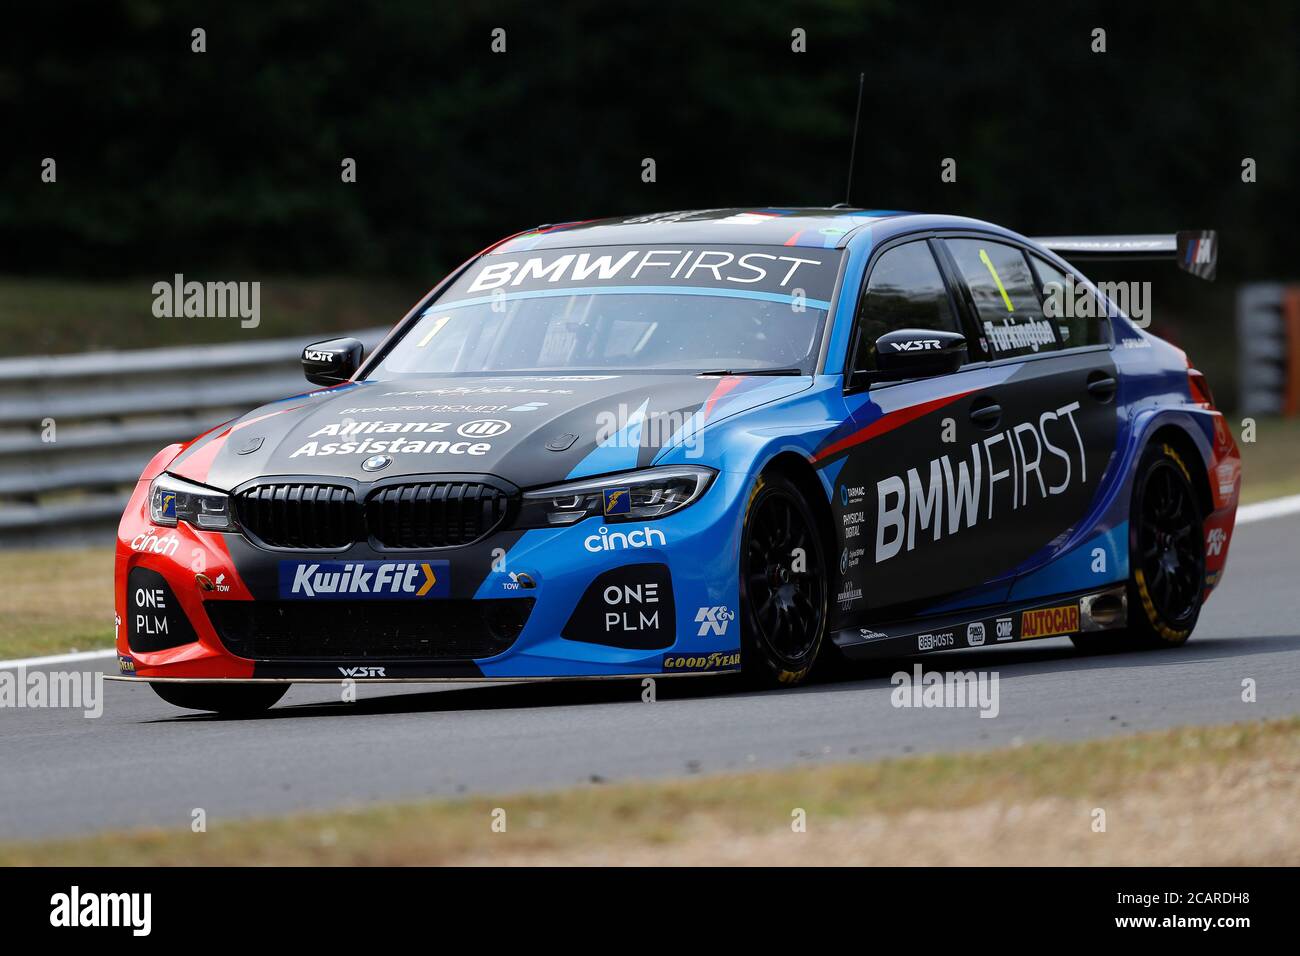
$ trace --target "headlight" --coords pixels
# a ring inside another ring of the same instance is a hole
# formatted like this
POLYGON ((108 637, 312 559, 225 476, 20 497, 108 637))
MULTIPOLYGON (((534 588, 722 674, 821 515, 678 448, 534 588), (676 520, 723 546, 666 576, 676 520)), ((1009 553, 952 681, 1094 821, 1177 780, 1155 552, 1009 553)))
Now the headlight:
POLYGON ((589 517, 602 516, 607 522, 640 521, 662 517, 682 509, 700 497, 716 475, 715 469, 684 466, 665 466, 558 485, 525 492, 516 528, 540 528, 572 525, 589 517))
POLYGON ((151 483, 149 494, 150 515, 153 523, 174 528, 180 520, 205 530, 233 530, 228 495, 181 479, 164 472, 151 483))

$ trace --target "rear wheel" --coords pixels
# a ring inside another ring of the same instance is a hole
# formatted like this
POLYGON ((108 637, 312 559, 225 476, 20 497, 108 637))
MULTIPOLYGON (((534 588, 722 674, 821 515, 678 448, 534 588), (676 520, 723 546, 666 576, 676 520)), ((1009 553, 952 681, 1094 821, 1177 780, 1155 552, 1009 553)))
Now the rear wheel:
POLYGON ((740 569, 743 650, 742 664, 746 677, 760 685, 794 685, 805 679, 823 647, 828 617, 825 549, 813 514, 796 486, 782 475, 763 476, 750 500, 743 529, 740 569))
POLYGON ((270 708, 284 696, 290 685, 281 683, 259 684, 167 683, 156 682, 149 685, 166 702, 179 707, 234 716, 244 716, 260 713, 270 708))
POLYGON ((1138 468, 1130 514, 1130 577, 1128 583, 1128 632, 1112 634, 1085 634, 1074 638, 1076 646, 1091 651, 1134 647, 1151 648, 1179 646, 1186 642, 1197 622, 1205 589, 1204 517, 1183 456, 1167 443, 1155 443, 1145 451, 1138 468))

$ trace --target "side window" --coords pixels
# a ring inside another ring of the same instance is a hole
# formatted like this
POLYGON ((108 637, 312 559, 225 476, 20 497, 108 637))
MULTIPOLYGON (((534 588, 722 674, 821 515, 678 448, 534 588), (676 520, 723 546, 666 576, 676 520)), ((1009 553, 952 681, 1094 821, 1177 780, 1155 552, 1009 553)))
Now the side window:
POLYGON ((1059 348, 1052 323, 1045 319, 1033 276, 1020 249, 997 242, 978 239, 948 239, 945 243, 973 296, 983 343, 994 358, 1016 357, 1059 348))
POLYGON ((926 241, 918 240, 894 247, 883 253, 873 266, 859 309, 858 319, 859 335, 857 349, 852 369, 856 371, 876 369, 875 340, 889 332, 906 328, 960 332, 942 276, 926 241))
POLYGON ((1033 256, 1034 267, 1042 284, 1043 309, 1047 317, 1056 324, 1064 349, 1110 343, 1106 306, 1083 285, 1078 276, 1064 274, 1055 266, 1038 256, 1033 256))

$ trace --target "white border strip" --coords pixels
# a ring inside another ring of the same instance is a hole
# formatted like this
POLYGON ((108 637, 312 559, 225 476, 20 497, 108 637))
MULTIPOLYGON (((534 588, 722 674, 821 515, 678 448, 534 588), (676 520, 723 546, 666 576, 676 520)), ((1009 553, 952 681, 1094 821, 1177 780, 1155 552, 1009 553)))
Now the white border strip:
POLYGON ((1293 514, 1300 512, 1300 494, 1263 501, 1238 507, 1235 521, 1237 525, 1247 524, 1293 514))
MULTIPOLYGON (((1238 507, 1235 521, 1236 525, 1250 524, 1275 518, 1300 513, 1300 494, 1297 494, 1238 507)), ((4 661, 0 661, 0 669, 15 669, 21 667, 34 667, 110 658, 116 656, 116 649, 101 650, 4 661)))
POLYGON ((0 669, 16 669, 22 667, 36 667, 53 664, 59 664, 110 658, 115 657, 118 652, 114 649, 101 650, 63 654, 12 660, 0 661, 0 669))

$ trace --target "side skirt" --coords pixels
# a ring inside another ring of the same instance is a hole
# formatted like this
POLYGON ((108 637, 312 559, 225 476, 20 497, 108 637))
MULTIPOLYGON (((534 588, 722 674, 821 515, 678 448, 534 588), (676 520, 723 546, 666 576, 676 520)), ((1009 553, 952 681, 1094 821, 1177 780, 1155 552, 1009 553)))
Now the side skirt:
POLYGON ((847 658, 858 659, 905 656, 942 650, 988 646, 1042 638, 1124 628, 1127 623, 1126 585, 1116 584, 1100 590, 1019 605, 1009 605, 996 611, 967 609, 954 614, 906 620, 869 627, 846 628, 833 633, 832 640, 847 658))

